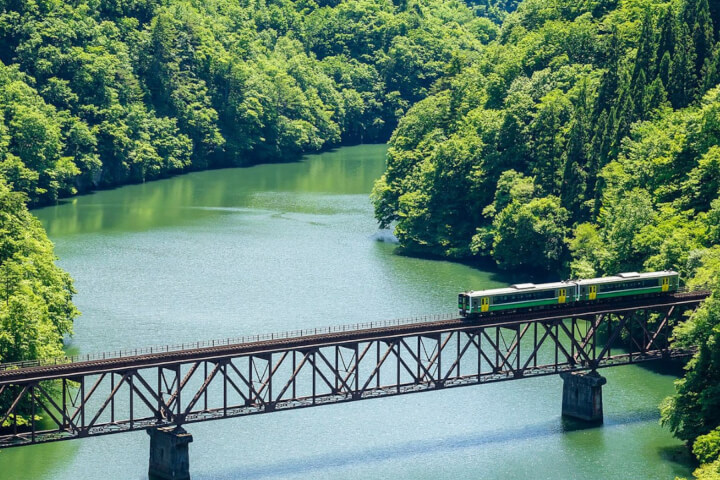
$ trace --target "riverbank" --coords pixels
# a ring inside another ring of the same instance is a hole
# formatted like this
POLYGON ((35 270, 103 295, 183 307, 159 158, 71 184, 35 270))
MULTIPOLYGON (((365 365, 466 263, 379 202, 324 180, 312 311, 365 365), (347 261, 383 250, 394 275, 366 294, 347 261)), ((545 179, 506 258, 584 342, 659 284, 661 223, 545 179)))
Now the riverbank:
MULTIPOLYGON (((367 193, 385 166, 385 145, 363 145, 305 157, 302 162, 199 172, 74 198, 64 204, 34 211, 55 243, 60 265, 76 278, 78 308, 82 310, 71 345, 79 353, 243 335, 454 311, 457 291, 505 285, 506 278, 460 264, 396 255, 396 244, 376 241, 377 227, 367 193)), ((692 467, 681 459, 682 444, 659 426, 657 404, 672 391, 674 376, 633 366, 608 369, 604 398, 606 418, 604 427, 587 430, 569 430, 560 417, 562 380, 550 377, 407 396, 193 425, 192 472, 195 479, 322 479, 374 477, 407 479, 536 478, 671 478, 690 475, 692 467)), ((34 470, 36 480, 116 479, 145 478, 148 438, 141 432, 55 444, 50 451, 45 445, 1 452, 0 459, 10 479, 23 478, 23 450, 48 459, 47 471, 34 470)))

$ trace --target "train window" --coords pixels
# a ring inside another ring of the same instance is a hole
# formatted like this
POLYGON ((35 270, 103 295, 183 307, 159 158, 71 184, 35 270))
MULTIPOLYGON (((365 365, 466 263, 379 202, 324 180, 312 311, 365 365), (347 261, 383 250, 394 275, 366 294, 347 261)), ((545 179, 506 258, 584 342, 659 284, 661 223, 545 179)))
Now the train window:
MULTIPOLYGON (((651 287, 658 286, 658 279, 645 279, 643 280, 639 280, 622 282, 605 284, 601 286, 603 291, 616 291, 638 289, 651 287)), ((580 290, 584 293, 586 290, 584 287, 580 290)))
POLYGON ((503 302, 506 303, 510 303, 514 300, 514 296, 512 295, 505 295, 507 296, 503 296, 503 302))

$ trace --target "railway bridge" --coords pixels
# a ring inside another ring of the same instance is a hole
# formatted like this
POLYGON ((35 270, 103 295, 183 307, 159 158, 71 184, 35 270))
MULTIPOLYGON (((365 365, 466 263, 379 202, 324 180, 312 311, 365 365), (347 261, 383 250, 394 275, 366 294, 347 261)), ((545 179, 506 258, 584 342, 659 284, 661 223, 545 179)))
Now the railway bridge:
POLYGON ((183 345, 25 363, 0 365, 0 398, 8 407, 0 413, 0 448, 144 430, 150 434, 150 478, 167 479, 189 478, 188 444, 193 438, 183 427, 198 422, 411 393, 558 374, 563 377, 562 414, 589 422, 602 422, 602 386, 605 382, 598 369, 663 359, 687 357, 694 352, 673 347, 669 341, 672 329, 686 311, 695 309, 710 293, 699 291, 631 299, 489 316, 476 320, 439 315, 417 319, 351 325, 183 345), (29 425, 19 425, 18 416, 29 418, 29 425))

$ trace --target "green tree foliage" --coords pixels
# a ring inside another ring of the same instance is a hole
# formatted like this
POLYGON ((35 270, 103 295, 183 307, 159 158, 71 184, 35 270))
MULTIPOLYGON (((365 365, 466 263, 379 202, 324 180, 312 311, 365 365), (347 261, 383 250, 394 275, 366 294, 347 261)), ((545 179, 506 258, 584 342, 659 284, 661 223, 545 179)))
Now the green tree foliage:
POLYGON ((500 264, 508 268, 527 267, 538 269, 557 267, 562 259, 566 230, 565 223, 568 218, 568 213, 560 204, 560 200, 556 197, 536 198, 526 203, 515 200, 498 214, 493 221, 494 237, 492 255, 500 264))
MULTIPOLYGON (((346 142, 385 141, 407 109, 459 74, 498 33, 497 25, 460 1, 428 0, 391 1, 387 0, 306 1, 302 0, 81 0, 70 2, 50 0, 0 0, 0 292, 0 363, 61 355, 63 335, 69 334, 77 312, 71 302, 72 280, 54 265, 53 249, 38 222, 29 215, 24 204, 39 205, 94 188, 150 180, 193 169, 278 160, 346 142)), ((469 173, 469 165, 457 160, 472 156, 473 148, 459 140, 443 147, 426 167, 428 185, 450 190, 453 183, 469 173)), ((453 223, 433 225, 435 234, 453 237, 461 212, 453 223)), ((422 199, 406 198, 408 204, 422 206, 422 199)), ((439 205, 426 205, 433 217, 439 205)), ((453 205, 463 208, 459 198, 453 205)))
POLYGON ((466 3, 474 7, 474 9, 478 14, 491 19, 496 22, 501 23, 506 18, 507 14, 513 12, 517 7, 521 0, 471 0, 466 3))
POLYGON ((693 446, 693 452, 697 459, 702 463, 711 463, 720 457, 720 428, 718 428, 704 435, 698 436, 693 446))
MULTIPOLYGON (((0 177, 0 362, 4 363, 62 356, 63 338, 72 334, 72 324, 78 313, 72 302, 73 284, 69 275, 56 266, 53 247, 38 220, 31 215, 26 206, 27 198, 24 193, 13 191, 0 177)), ((31 412, 23 401, 18 407, 18 418, 11 420, 23 426, 31 412)), ((6 409, 14 399, 11 392, 0 393, 0 404, 6 409)))
POLYGON ((720 246, 716 246, 701 253, 699 265, 692 284, 711 289, 712 295, 690 318, 675 330, 676 342, 682 346, 698 346, 698 351, 686 367, 687 372, 684 378, 676 381, 676 393, 666 399, 661 408, 662 422, 672 430, 677 437, 692 445, 693 452, 701 463, 707 464, 695 472, 697 478, 707 480, 716 478, 720 470, 720 296, 720 246))
POLYGON ((78 313, 71 301, 71 297, 74 292, 72 281, 68 275, 56 266, 52 246, 40 224, 28 211, 25 205, 26 199, 24 194, 13 191, 0 179, 0 362, 5 362, 57 356, 61 355, 63 336, 72 333, 72 322, 78 313))
POLYGON ((378 219, 385 225, 394 224, 404 250, 490 256, 503 268, 533 266, 540 270, 555 269, 601 273, 644 268, 677 268, 684 271, 690 249, 706 247, 711 239, 698 223, 718 196, 717 119, 718 94, 714 82, 719 44, 714 37, 714 15, 707 1, 570 2, 565 0, 526 0, 505 18, 499 34, 464 71, 444 83, 445 88, 409 110, 391 139, 387 171, 376 186, 374 200, 378 219), (507 169, 533 179, 534 198, 556 196, 565 212, 562 230, 577 232, 561 242, 578 243, 579 225, 596 224, 599 251, 590 254, 579 248, 573 261, 564 248, 559 259, 509 262, 492 247, 503 208, 497 208, 493 191, 505 189, 509 176, 498 182, 507 169), (433 187, 425 167, 446 142, 462 142, 473 146, 454 185, 452 207, 441 207, 446 190, 433 187), (453 227, 448 229, 426 228, 430 224, 453 227))
POLYGON ((676 393, 663 407, 663 420, 707 464, 696 472, 701 478, 720 478, 718 448, 720 364, 720 250, 720 53, 718 3, 705 0, 654 0, 612 1, 526 0, 504 18, 498 36, 458 74, 437 85, 443 87, 407 111, 390 140, 387 171, 377 183, 373 195, 377 218, 385 225, 394 225, 403 249, 452 256, 492 257, 501 268, 552 271, 577 278, 631 271, 674 269, 693 284, 713 288, 713 297, 675 332, 678 343, 700 347, 676 393), (465 156, 437 162, 438 152, 452 151, 465 156), (451 188, 442 180, 452 178, 451 188))
POLYGON ((384 141, 408 107, 427 96, 439 83, 458 74, 497 33, 498 27, 463 3, 434 0, 412 1, 399 5, 383 0, 327 2, 276 0, 271 2, 218 0, 199 2, 187 0, 81 0, 77 2, 28 1, 24 2, 0 1, 0 119, 4 139, 0 151, 0 171, 16 189, 26 193, 33 204, 52 202, 59 197, 98 187, 155 179, 185 170, 277 160, 345 142, 384 141))

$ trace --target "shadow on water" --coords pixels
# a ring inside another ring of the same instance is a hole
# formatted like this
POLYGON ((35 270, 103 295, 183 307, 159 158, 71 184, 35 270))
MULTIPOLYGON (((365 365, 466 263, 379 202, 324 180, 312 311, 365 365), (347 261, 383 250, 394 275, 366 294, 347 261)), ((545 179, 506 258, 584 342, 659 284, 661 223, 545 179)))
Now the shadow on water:
POLYGON ((673 446, 663 446, 658 449, 659 455, 664 461, 666 461, 689 466, 693 469, 697 468, 698 464, 696 459, 692 455, 690 449, 683 445, 677 445, 673 446))
MULTIPOLYGON (((144 180, 128 178, 124 183, 115 183, 95 185, 84 188, 78 193, 74 195, 59 198, 54 202, 41 203, 31 208, 34 210, 50 207, 54 207, 71 203, 78 197, 95 195, 102 192, 118 190, 124 187, 171 180, 175 178, 204 171, 209 171, 239 169, 248 169, 259 166, 274 165, 296 164, 301 162, 307 156, 336 153, 340 148, 335 146, 330 146, 314 152, 309 152, 304 155, 289 155, 280 158, 263 160, 251 160, 245 163, 233 164, 225 162, 221 162, 217 164, 210 165, 202 169, 189 169, 181 171, 172 172, 168 172, 156 177, 144 180)), ((357 144, 348 146, 357 146, 357 144)))
MULTIPOLYGON (((568 429, 568 421, 561 417, 545 422, 522 427, 440 439, 432 441, 415 442, 379 447, 351 453, 340 453, 333 455, 320 455, 226 471, 220 474, 215 473, 211 475, 193 474, 195 480, 223 479, 259 479, 290 475, 304 474, 309 476, 313 472, 334 468, 340 468, 355 465, 366 465, 370 463, 459 450, 526 440, 535 440, 575 431, 601 428, 608 430, 634 424, 645 423, 659 420, 659 411, 654 408, 607 416, 603 425, 586 426, 582 428, 577 424, 568 429)), ((662 448, 661 455, 668 460, 678 463, 687 463, 689 459, 681 454, 682 447, 678 448, 662 448)))
POLYGON ((685 372, 684 368, 688 361, 684 359, 671 359, 667 360, 641 363, 639 365, 646 370, 660 375, 664 375, 679 378, 684 376, 685 372))
POLYGON ((611 428, 619 426, 658 421, 660 418, 659 411, 656 407, 650 409, 631 411, 624 414, 616 414, 604 417, 604 421, 595 423, 593 422, 586 422, 565 417, 561 417, 560 422, 562 433, 569 433, 579 431, 590 430, 600 428, 611 428))
POLYGON ((562 417, 561 421, 562 431, 565 433, 573 432, 577 431, 590 430, 603 426, 605 424, 601 421, 593 422, 588 422, 577 420, 570 418, 562 417))

